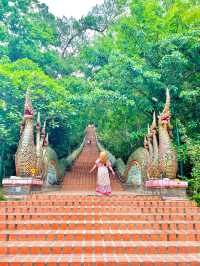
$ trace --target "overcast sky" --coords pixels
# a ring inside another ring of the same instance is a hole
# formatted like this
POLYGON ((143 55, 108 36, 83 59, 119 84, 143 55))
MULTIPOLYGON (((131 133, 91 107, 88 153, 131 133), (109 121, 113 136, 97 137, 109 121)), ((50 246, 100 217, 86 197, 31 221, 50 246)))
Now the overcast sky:
POLYGON ((63 16, 70 17, 72 16, 76 18, 80 18, 83 15, 87 14, 87 13, 91 8, 97 4, 100 4, 104 1, 102 0, 40 0, 41 3, 45 3, 49 8, 49 11, 55 15, 56 16, 61 17, 63 16))

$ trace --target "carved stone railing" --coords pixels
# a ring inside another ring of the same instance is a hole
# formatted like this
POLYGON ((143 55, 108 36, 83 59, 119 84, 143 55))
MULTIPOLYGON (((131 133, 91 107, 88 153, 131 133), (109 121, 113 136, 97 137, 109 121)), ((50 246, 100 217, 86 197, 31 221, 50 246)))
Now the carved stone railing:
POLYGON ((67 157, 60 160, 59 161, 60 168, 65 172, 65 171, 70 169, 74 161, 75 161, 82 151, 85 143, 85 137, 84 139, 80 146, 76 149, 69 155, 67 157))
POLYGON ((119 158, 116 160, 115 167, 116 171, 119 178, 122 183, 124 183, 128 180, 127 179, 124 175, 124 174, 126 170, 126 166, 124 162, 121 158, 119 158))

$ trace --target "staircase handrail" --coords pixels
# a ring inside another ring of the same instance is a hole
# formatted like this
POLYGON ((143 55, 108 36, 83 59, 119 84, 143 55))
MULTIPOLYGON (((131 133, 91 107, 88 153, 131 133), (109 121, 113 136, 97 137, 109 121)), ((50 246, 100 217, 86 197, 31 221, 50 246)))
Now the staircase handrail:
POLYGON ((82 142, 78 148, 76 149, 70 154, 65 158, 64 158, 60 160, 59 159, 59 164, 66 170, 70 169, 70 168, 75 160, 76 160, 82 151, 85 143, 86 138, 85 136, 82 142))

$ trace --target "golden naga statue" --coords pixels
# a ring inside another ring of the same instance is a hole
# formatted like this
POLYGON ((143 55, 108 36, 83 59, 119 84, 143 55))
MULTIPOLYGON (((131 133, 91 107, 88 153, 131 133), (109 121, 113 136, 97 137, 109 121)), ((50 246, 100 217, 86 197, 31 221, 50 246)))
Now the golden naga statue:
POLYGON ((172 179, 176 179, 177 169, 177 159, 176 152, 171 139, 172 138, 172 134, 170 122, 170 116, 171 118, 170 109, 170 98, 169 91, 167 88, 166 95, 166 103, 163 111, 159 117, 158 124, 158 128, 157 130, 156 115, 154 111, 153 117, 153 121, 151 127, 148 126, 148 133, 144 141, 144 146, 149 154, 149 160, 147 170, 147 176, 151 179, 158 179, 162 177, 172 179))
POLYGON ((148 134, 146 138, 148 143, 149 156, 150 160, 149 158, 148 172, 148 176, 151 178, 156 179, 160 178, 159 161, 159 156, 158 137, 157 127, 156 120, 156 115, 154 111, 153 117, 153 121, 151 127, 148 126, 148 134))
POLYGON ((170 124, 170 120, 171 116, 170 111, 170 96, 169 91, 167 88, 166 95, 166 103, 163 112, 160 114, 158 122, 159 126, 159 168, 164 178, 174 179, 176 178, 177 170, 177 158, 176 151, 173 145, 172 140, 172 127, 170 124))
POLYGON ((25 99, 24 114, 23 121, 20 126, 20 139, 16 154, 15 153, 16 176, 23 177, 35 177, 43 179, 47 171, 45 165, 46 152, 48 144, 48 136, 49 135, 45 136, 45 128, 46 124, 45 122, 41 135, 40 130, 41 125, 40 122, 40 116, 39 112, 36 126, 36 147, 34 141, 34 127, 33 125, 34 113, 30 97, 29 89, 27 91, 25 99))

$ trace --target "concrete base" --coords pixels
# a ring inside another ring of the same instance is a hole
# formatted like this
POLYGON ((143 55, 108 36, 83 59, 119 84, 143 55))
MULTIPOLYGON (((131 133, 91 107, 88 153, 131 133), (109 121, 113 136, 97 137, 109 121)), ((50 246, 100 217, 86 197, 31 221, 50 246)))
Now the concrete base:
POLYGON ((177 197, 186 198, 187 196, 186 189, 184 188, 145 188, 145 191, 150 192, 153 194, 155 194, 165 197, 177 197))
POLYGON ((124 190, 127 192, 132 193, 138 195, 153 195, 158 196, 160 195, 159 191, 150 190, 146 189, 143 185, 139 186, 134 186, 136 185, 124 183, 123 186, 124 190))
POLYGON ((187 186, 188 188, 188 183, 180 180, 161 179, 159 180, 149 180, 145 182, 145 186, 144 187, 145 191, 149 191, 156 192, 162 196, 169 197, 186 197, 187 193, 186 192, 187 186))
POLYGON ((133 184, 124 183, 123 186, 126 191, 136 193, 142 195, 158 195, 162 197, 174 197, 183 198, 187 197, 187 186, 188 186, 187 182, 176 180, 163 179, 161 180, 149 180, 140 186, 133 185, 133 184))
POLYGON ((6 195, 26 195, 31 193, 32 192, 39 191, 41 190, 43 185, 43 181, 38 178, 26 177, 10 177, 12 178, 3 179, 2 183, 3 187, 3 190, 6 195))

